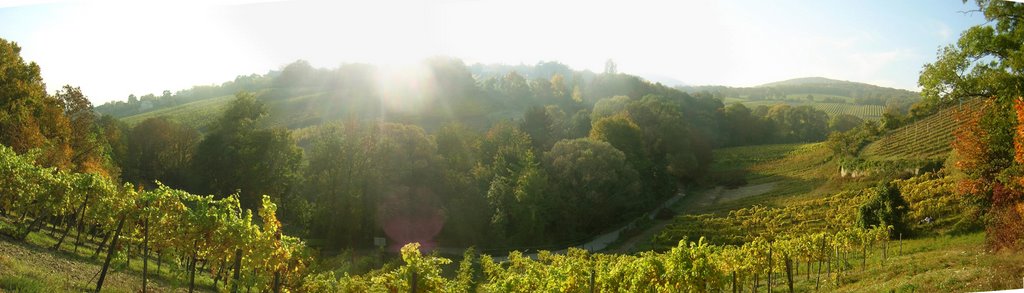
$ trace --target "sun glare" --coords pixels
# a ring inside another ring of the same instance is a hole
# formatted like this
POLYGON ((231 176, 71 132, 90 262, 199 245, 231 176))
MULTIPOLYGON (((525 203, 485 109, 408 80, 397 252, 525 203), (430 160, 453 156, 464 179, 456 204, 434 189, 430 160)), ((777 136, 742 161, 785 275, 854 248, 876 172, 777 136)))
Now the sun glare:
POLYGON ((436 89, 436 83, 430 70, 421 63, 409 63, 398 65, 386 65, 378 67, 376 78, 377 91, 384 109, 398 113, 415 114, 420 112, 429 106, 436 89))

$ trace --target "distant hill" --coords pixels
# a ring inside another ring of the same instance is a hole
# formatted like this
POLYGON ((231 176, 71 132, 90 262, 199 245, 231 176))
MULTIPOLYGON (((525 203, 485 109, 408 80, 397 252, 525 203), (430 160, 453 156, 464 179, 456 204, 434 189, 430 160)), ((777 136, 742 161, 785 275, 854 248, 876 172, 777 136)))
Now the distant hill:
POLYGON ((879 96, 912 99, 919 97, 919 93, 911 91, 880 86, 864 83, 838 80, 821 77, 805 77, 769 83, 761 85, 756 88, 772 88, 788 92, 816 92, 853 97, 860 97, 867 98, 873 96, 877 97, 879 96))
POLYGON ((912 91, 878 86, 865 83, 838 80, 821 77, 804 77, 769 83, 753 87, 703 86, 677 86, 676 88, 689 93, 709 93, 727 103, 741 103, 748 107, 769 106, 777 104, 787 104, 793 106, 808 105, 832 114, 849 114, 869 120, 880 120, 884 108, 891 105, 905 111, 914 103, 920 100, 920 94, 912 91))
POLYGON ((752 100, 779 99, 796 95, 813 95, 825 97, 840 97, 855 102, 859 101, 863 104, 878 104, 884 106, 887 99, 909 100, 919 100, 920 93, 911 91, 885 87, 864 83, 838 80, 821 77, 804 77, 768 83, 753 87, 733 87, 712 85, 706 86, 677 86, 678 89, 689 92, 707 92, 719 94, 724 98, 736 98, 752 100))
POLYGON ((796 78, 787 80, 768 83, 761 85, 755 87, 791 86, 796 86, 812 84, 837 84, 850 83, 870 86, 874 86, 869 84, 846 81, 831 79, 823 77, 805 77, 801 78, 796 78))

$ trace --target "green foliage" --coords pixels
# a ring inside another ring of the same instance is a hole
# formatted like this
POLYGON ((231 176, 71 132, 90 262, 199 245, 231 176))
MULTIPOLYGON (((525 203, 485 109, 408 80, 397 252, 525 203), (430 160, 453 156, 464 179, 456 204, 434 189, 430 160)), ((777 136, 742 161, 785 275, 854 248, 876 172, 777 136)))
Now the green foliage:
POLYGON ((723 130, 728 136, 726 144, 730 146, 748 145, 767 142, 770 140, 774 131, 774 125, 760 117, 755 116, 749 108, 740 103, 732 103, 723 108, 724 123, 723 130))
POLYGON ((608 117, 595 121, 590 133, 590 138, 594 140, 603 141, 608 143, 625 154, 627 159, 635 170, 647 170, 653 166, 651 162, 643 141, 643 134, 638 126, 624 113, 608 117))
POLYGON ((555 132, 557 129, 555 123, 554 118, 550 116, 544 107, 535 106, 526 110, 521 124, 519 128, 530 136, 535 152, 542 152, 548 149, 557 141, 559 137, 555 132))
POLYGON ((1024 13, 1024 7, 1018 3, 999 1, 980 0, 976 2, 988 23, 972 27, 963 32, 957 42, 942 49, 936 62, 925 65, 919 80, 922 90, 922 97, 948 103, 974 97, 993 98, 1005 102, 1021 97, 1024 90, 1018 86, 1024 77, 1024 64, 1021 53, 1022 49, 1019 45, 1024 41, 1018 16, 1024 13))
POLYGON ((857 225, 863 228, 892 226, 895 233, 902 234, 909 232, 906 220, 906 216, 908 209, 908 205, 906 201, 902 196, 900 190, 894 185, 890 183, 880 185, 872 190, 873 195, 858 209, 857 219, 857 225))
POLYGON ((463 292, 467 293, 472 292, 476 292, 478 281, 482 277, 479 266, 480 260, 480 256, 476 254, 475 248, 470 247, 464 251, 462 260, 459 265, 453 285, 452 292, 463 292))
POLYGON ((564 233, 572 234, 579 233, 585 234, 599 231, 625 218, 623 212, 637 211, 643 202, 652 198, 642 196, 637 173, 627 162, 627 158, 622 152, 605 142, 588 139, 576 139, 568 141, 559 141, 545 156, 545 166, 551 177, 552 194, 556 195, 557 205, 553 208, 560 214, 558 218, 564 233))
POLYGON ((212 128, 212 132, 203 139, 196 148, 193 169, 198 176, 200 189, 219 194, 229 194, 240 190, 242 206, 247 209, 255 209, 258 205, 259 196, 263 194, 273 194, 280 197, 288 197, 297 178, 303 152, 297 147, 288 130, 279 128, 260 129, 257 124, 267 113, 266 107, 251 94, 241 93, 212 128))
POLYGON ((829 121, 829 127, 830 131, 837 132, 844 132, 860 126, 864 124, 864 120, 856 116, 851 115, 847 114, 841 114, 839 115, 834 115, 829 121))
POLYGON ((192 163, 192 157, 199 139, 199 133, 190 127, 162 118, 150 118, 136 125, 127 133, 125 153, 123 178, 129 182, 134 182, 141 185, 150 186, 158 180, 174 187, 188 187, 190 167, 192 163))
POLYGON ((631 99, 629 96, 620 95, 600 100, 595 103, 590 115, 590 120, 595 122, 600 120, 605 117, 610 116, 625 110, 631 99))
POLYGON ((808 106, 791 107, 787 105, 776 105, 769 109, 765 119, 772 121, 777 125, 776 134, 779 140, 785 142, 811 142, 824 140, 828 133, 828 116, 824 112, 818 111, 808 106))

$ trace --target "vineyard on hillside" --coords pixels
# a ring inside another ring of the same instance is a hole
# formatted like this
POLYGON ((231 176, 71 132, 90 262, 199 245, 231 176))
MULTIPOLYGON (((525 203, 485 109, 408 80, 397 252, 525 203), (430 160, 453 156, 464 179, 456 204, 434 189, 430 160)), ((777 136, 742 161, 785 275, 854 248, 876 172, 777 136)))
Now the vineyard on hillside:
POLYGON ((0 146, 0 232, 23 242, 32 234, 48 230, 58 232, 57 241, 51 250, 59 250, 63 243, 74 243, 76 253, 91 238, 101 238, 94 255, 106 254, 96 287, 99 292, 112 259, 126 259, 125 255, 135 247, 137 255, 141 249, 143 259, 155 258, 158 266, 164 262, 176 264, 193 286, 197 274, 207 274, 226 288, 256 288, 260 292, 297 286, 308 261, 307 247, 300 239, 283 235, 276 214, 277 206, 265 195, 258 213, 241 209, 237 194, 218 199, 213 196, 199 196, 164 186, 151 190, 138 190, 130 184, 119 186, 113 180, 91 173, 74 173, 36 166, 34 155, 18 155, 11 148, 0 146))
POLYGON ((796 107, 808 105, 824 112, 831 116, 842 114, 849 114, 863 119, 876 121, 881 119, 884 110, 884 106, 872 105, 862 105, 842 103, 814 102, 795 100, 763 100, 759 101, 742 101, 745 106, 752 108, 764 105, 770 107, 777 104, 785 104, 796 107))
POLYGON ((933 115, 911 124, 897 129, 866 146, 861 152, 860 157, 869 161, 924 160, 931 160, 942 159, 948 155, 951 149, 951 143, 953 139, 953 130, 957 125, 957 117, 961 111, 965 115, 974 115, 981 107, 982 99, 976 99, 944 109, 933 115))

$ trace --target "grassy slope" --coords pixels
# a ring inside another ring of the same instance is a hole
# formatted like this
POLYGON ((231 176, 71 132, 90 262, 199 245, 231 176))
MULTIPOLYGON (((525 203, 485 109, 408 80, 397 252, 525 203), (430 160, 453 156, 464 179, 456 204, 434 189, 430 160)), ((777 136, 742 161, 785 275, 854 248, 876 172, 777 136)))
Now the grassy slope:
MULTIPOLYGON (((998 290, 1020 288, 1020 276, 1024 271, 1024 255, 1009 253, 991 253, 984 251, 984 233, 979 232, 965 235, 903 240, 901 253, 899 241, 890 241, 884 253, 885 246, 869 250, 866 262, 862 262, 861 253, 850 254, 843 265, 842 273, 837 276, 836 272, 839 268, 833 263, 831 275, 827 275, 827 265, 821 269, 820 280, 817 273, 818 266, 815 262, 810 265, 811 273, 807 274, 807 263, 799 263, 799 273, 794 275, 794 288, 796 292, 814 291, 817 285, 819 291, 834 292, 956 292, 998 290)), ((778 279, 774 282, 773 289, 778 292, 786 292, 784 272, 779 272, 778 279)), ((763 279, 759 290, 766 291, 763 279)), ((750 289, 748 282, 746 290, 750 289)))
POLYGON ((748 185, 774 183, 775 187, 769 192, 732 201, 717 204, 713 206, 696 209, 688 203, 700 199, 703 190, 693 192, 695 196, 689 197, 676 207, 678 211, 684 213, 720 213, 757 204, 767 206, 784 206, 816 198, 842 190, 843 185, 851 185, 850 188, 859 188, 865 186, 863 182, 855 180, 842 180, 836 178, 838 167, 830 158, 829 150, 821 143, 812 144, 796 144, 749 146, 715 150, 714 155, 716 162, 711 168, 715 171, 724 172, 744 170, 748 185))
MULTIPOLYGON (((93 291, 105 256, 105 251, 95 258, 92 256, 97 244, 90 240, 83 241, 83 245, 76 253, 74 245, 74 234, 69 235, 58 252, 48 249, 56 244, 56 239, 50 235, 52 230, 31 234, 26 241, 17 241, 0 234, 0 292, 54 292, 93 291)), ((136 292, 141 290, 142 260, 134 251, 129 267, 125 258, 120 255, 113 260, 104 283, 103 292, 136 292)), ((149 263, 149 281, 148 288, 156 292, 186 292, 188 287, 186 274, 165 258, 159 273, 156 269, 156 259, 151 259, 149 263)), ((209 292, 213 282, 206 274, 196 273, 197 290, 205 292, 209 292)), ((5 225, 0 218, 0 226, 5 225)))
MULTIPOLYGON (((150 118, 163 117, 182 123, 196 129, 203 131, 213 122, 217 119, 235 98, 234 94, 196 101, 176 106, 138 114, 122 118, 123 121, 130 125, 136 124, 150 118)), ((315 99, 320 94, 298 94, 282 98, 264 99, 273 120, 270 124, 285 126, 290 123, 294 123, 313 116, 319 116, 325 114, 321 112, 331 109, 319 103, 315 99)))
POLYGON ((130 125, 139 123, 149 118, 160 117, 165 117, 185 124, 195 128, 199 128, 204 127, 214 120, 227 107, 228 103, 234 99, 234 95, 229 95, 192 102, 173 107, 142 113, 120 119, 130 125))

